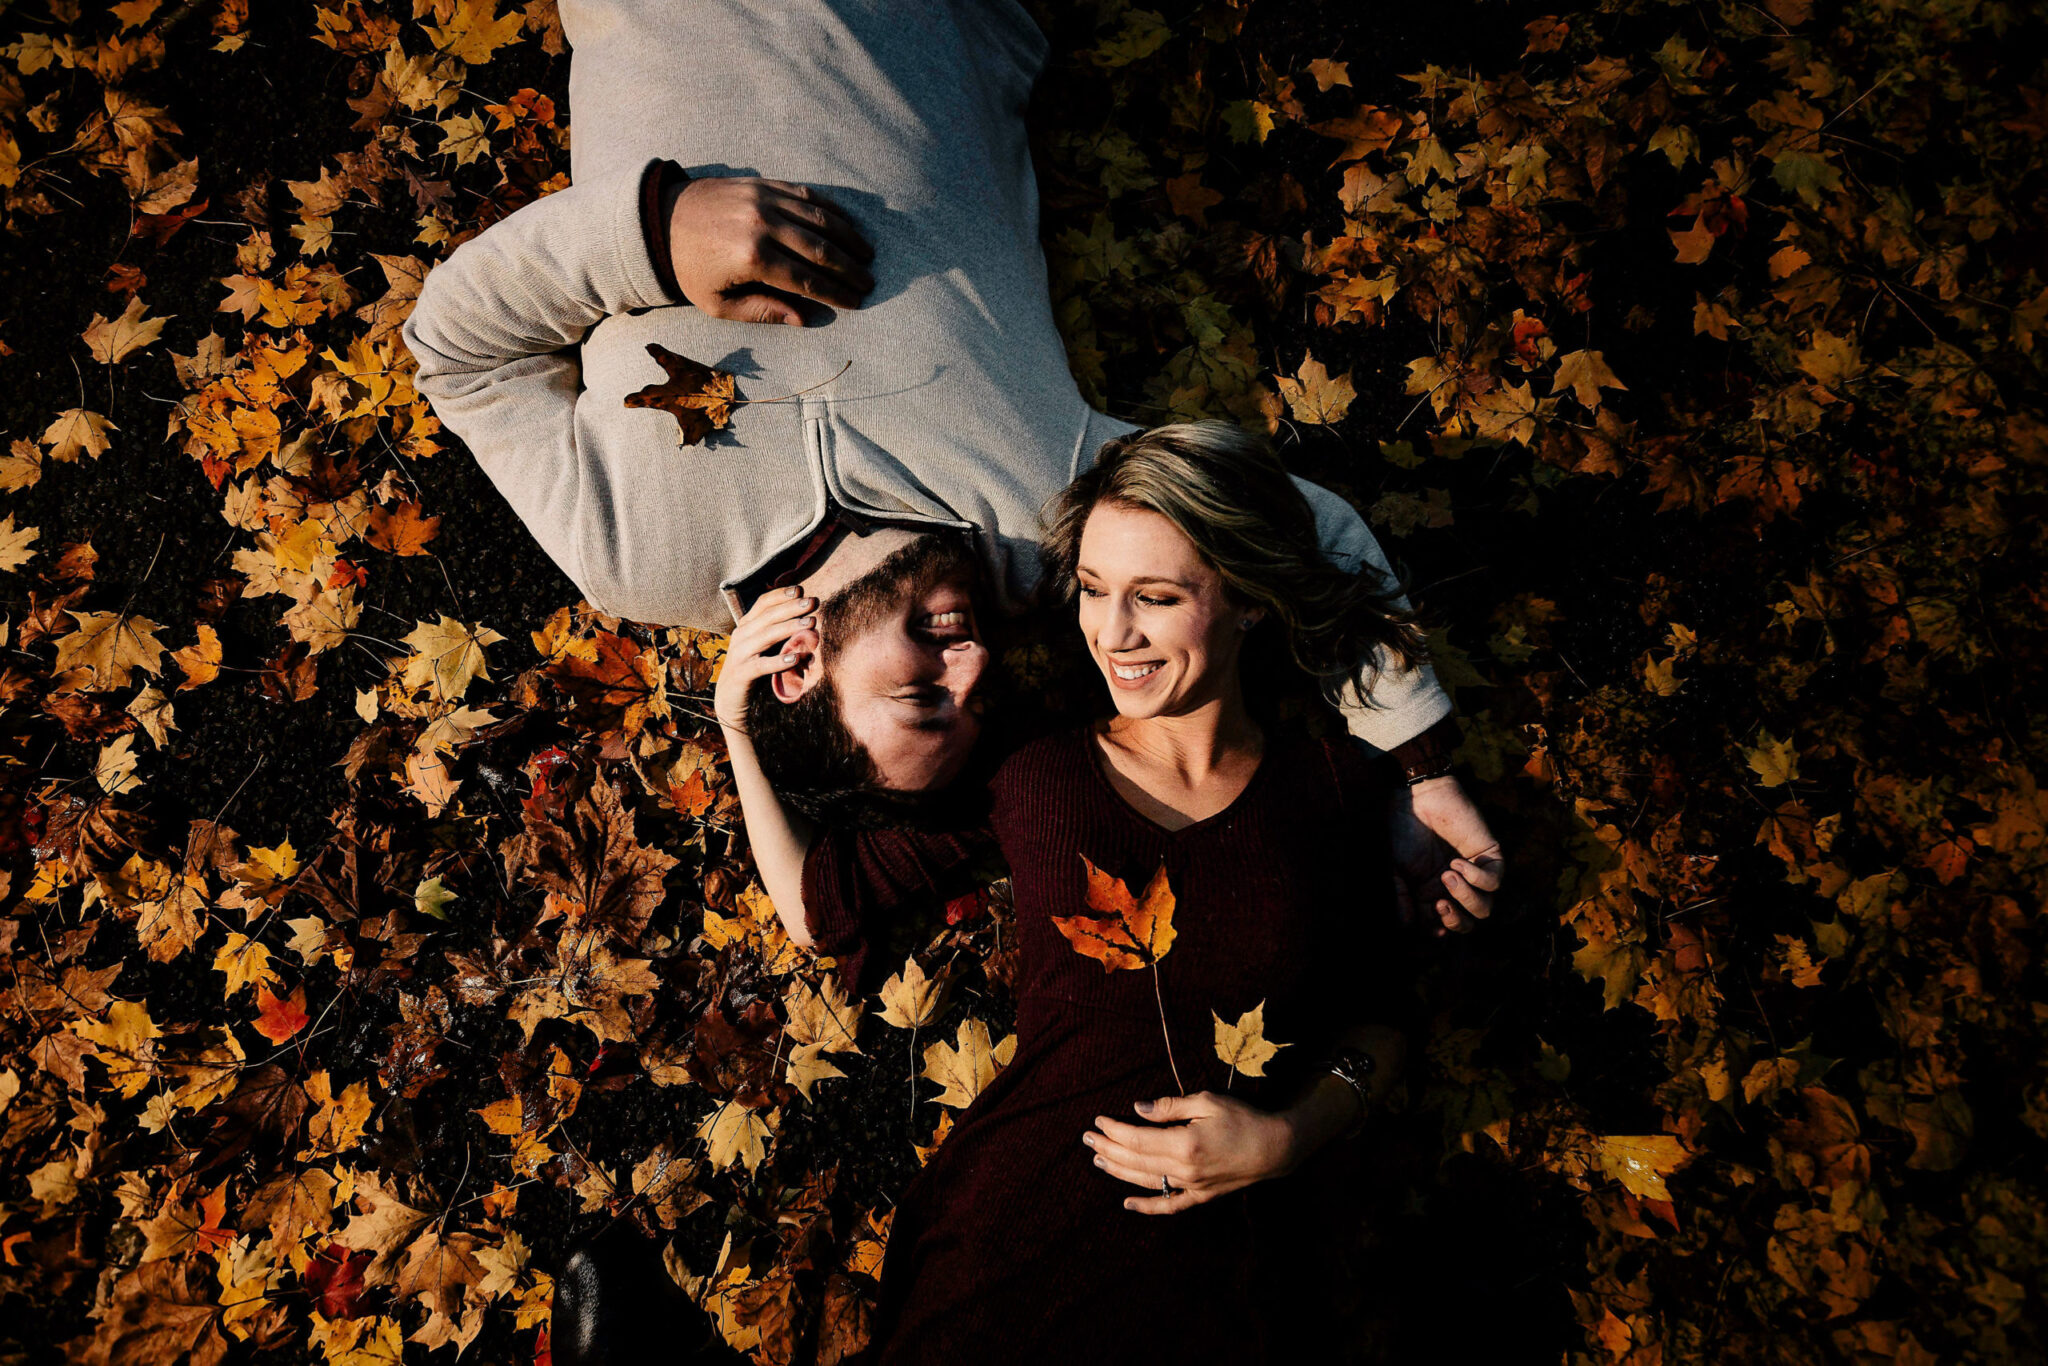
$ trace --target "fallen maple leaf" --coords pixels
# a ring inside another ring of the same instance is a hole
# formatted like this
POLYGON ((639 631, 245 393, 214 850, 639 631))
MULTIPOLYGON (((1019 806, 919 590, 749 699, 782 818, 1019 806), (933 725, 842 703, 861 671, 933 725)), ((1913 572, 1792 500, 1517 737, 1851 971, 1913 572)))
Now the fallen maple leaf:
POLYGON ((843 1078, 846 1074, 824 1056, 826 1049, 821 1043, 797 1043, 792 1046, 785 1069, 785 1079, 797 1088, 807 1101, 813 1098, 812 1087, 822 1080, 843 1078))
POLYGON ((707 1143, 709 1159, 716 1170, 726 1170, 738 1162, 751 1174, 757 1170, 766 1155, 765 1141, 774 1133, 771 1125, 758 1114, 734 1102, 728 1101, 722 1103, 701 1121, 696 1130, 697 1136, 707 1143))
POLYGON ((82 336, 94 359, 103 364, 118 363, 132 353, 156 343, 169 316, 145 319, 145 307, 139 297, 131 297, 122 315, 110 320, 96 313, 82 336))
POLYGON ((459 0, 447 22, 439 27, 424 25, 436 48, 470 65, 487 63, 498 48, 518 41, 524 20, 517 10, 500 17, 496 13, 496 0, 459 0))
POLYGON ((357 1302, 365 1290, 364 1271, 374 1256, 370 1251, 353 1251, 338 1243, 330 1243, 308 1261, 302 1280, 313 1298, 316 1311, 328 1319, 354 1318, 357 1302))
POLYGON ((1348 374, 1330 377, 1325 365, 1306 354, 1295 377, 1277 376, 1276 383, 1296 421, 1319 425, 1335 424, 1344 418, 1357 394, 1348 374))
POLYGON ((678 446, 700 445, 713 431, 728 428, 735 403, 739 401, 735 377, 675 353, 656 343, 649 343, 645 349, 669 376, 665 383, 650 384, 625 397, 624 405, 631 408, 651 408, 669 413, 678 422, 678 446))
POLYGON ((1264 1077, 1264 1065, 1274 1057, 1279 1049, 1290 1045, 1269 1042, 1264 1036, 1263 1009, 1265 1002, 1261 1001, 1257 1006, 1241 1015, 1235 1025, 1227 1024, 1213 1011, 1216 1055, 1236 1074, 1257 1077, 1264 1077))
POLYGON ((83 677, 71 685, 93 692, 127 687, 137 667, 152 675, 158 674, 164 649, 154 634, 161 628, 149 619, 115 612, 72 612, 68 613, 78 622, 78 629, 57 641, 56 673, 65 674, 82 669, 83 677))
POLYGON ((32 527, 15 528, 13 514, 0 520, 0 571, 9 572, 17 570, 36 553, 30 548, 40 535, 38 528, 32 527))
POLYGON ((827 973, 815 989, 800 979, 793 980, 784 998, 786 1017, 785 1031, 796 1043, 817 1045, 831 1052, 862 1052, 855 1038, 863 1006, 850 1000, 835 974, 827 973))
POLYGON ((416 652, 406 661, 403 678, 404 686, 411 690, 430 686, 435 699, 447 701, 461 700, 471 680, 489 677, 483 647, 503 641, 503 636, 487 627, 468 627, 443 613, 436 624, 421 622, 402 640, 416 652))
POLYGON ((271 964, 271 956, 267 947, 258 940, 230 930, 224 945, 216 954, 212 966, 228 978, 223 996, 231 998, 250 985, 263 989, 281 982, 271 964))
POLYGON ((47 458, 62 463, 75 462, 81 453, 97 458, 111 446, 104 433, 120 429, 103 415, 78 408, 62 411, 39 438, 42 444, 50 447, 47 458))
POLYGON ((259 984, 258 993, 259 1016, 250 1024, 264 1037, 274 1044, 282 1044, 295 1035, 309 1023, 310 1017, 305 1010, 305 992, 303 986, 295 987, 288 998, 281 999, 259 984))
POLYGON ((373 1288, 390 1283, 395 1277, 399 1259, 421 1228, 435 1217, 433 1213, 411 1206, 385 1185, 380 1175, 366 1171, 356 1179, 355 1193, 358 1209, 334 1241, 337 1246, 373 1254, 373 1259, 364 1271, 364 1283, 373 1288))
POLYGON ((942 1011, 946 994, 947 978, 943 971, 935 978, 928 978, 913 956, 906 961, 905 970, 887 979, 879 994, 884 1007, 880 1017, 886 1023, 901 1029, 917 1029, 932 1022, 942 1011))
POLYGON ((1590 410, 1598 410, 1601 404, 1600 388, 1626 389, 1605 363, 1603 352, 1581 349, 1561 357, 1551 393, 1556 394, 1570 388, 1579 402, 1590 410))
POLYGON ((958 1046, 937 1042, 926 1048, 923 1077, 940 1085, 944 1090, 934 1098, 936 1103, 962 1110, 974 1101, 1015 1054, 1018 1039, 1014 1033, 992 1047, 987 1025, 979 1019, 969 1019, 961 1024, 956 1036, 958 1046))
POLYGON ((1618 1181, 1632 1194, 1644 1199, 1668 1202, 1672 1198, 1663 1178, 1683 1166, 1691 1159, 1679 1139, 1672 1135, 1639 1135, 1635 1136, 1602 1136, 1595 1142, 1594 1155, 1601 1170, 1618 1181))

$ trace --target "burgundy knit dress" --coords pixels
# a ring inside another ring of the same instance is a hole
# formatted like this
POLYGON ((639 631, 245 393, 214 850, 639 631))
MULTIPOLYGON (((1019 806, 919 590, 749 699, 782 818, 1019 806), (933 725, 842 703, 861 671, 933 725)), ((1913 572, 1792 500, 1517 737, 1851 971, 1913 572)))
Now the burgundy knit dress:
MULTIPOLYGON (((1225 1091, 1267 1108, 1289 1102, 1308 1068, 1346 1025, 1388 1019, 1406 978, 1399 965, 1384 817, 1388 779, 1351 741, 1273 740, 1245 790, 1222 812, 1173 832, 1140 815, 1111 788, 1087 729, 1054 735, 1017 752, 993 779, 991 827, 1012 872, 1020 960, 1016 1056, 969 1108, 900 1201, 886 1252, 873 1358, 883 1363, 1260 1362, 1298 1355, 1330 1318, 1328 1274, 1346 1219, 1357 1219, 1356 1172, 1340 1139, 1293 1173, 1170 1216, 1128 1212, 1121 1201, 1142 1191, 1097 1169, 1082 1138, 1098 1115, 1139 1123, 1132 1103, 1175 1093, 1151 971, 1106 969, 1076 951, 1048 917, 1086 913, 1084 857, 1138 893, 1163 863, 1176 900, 1175 938, 1158 971, 1174 1056, 1188 1091, 1225 1091), (1285 1044, 1262 1080, 1231 1075, 1215 1053, 1213 1013, 1229 1023, 1264 1001, 1265 1038, 1285 1044)), ((871 917, 961 859, 957 839, 834 832, 816 841, 804 871, 806 909, 817 944, 857 977, 871 917)))

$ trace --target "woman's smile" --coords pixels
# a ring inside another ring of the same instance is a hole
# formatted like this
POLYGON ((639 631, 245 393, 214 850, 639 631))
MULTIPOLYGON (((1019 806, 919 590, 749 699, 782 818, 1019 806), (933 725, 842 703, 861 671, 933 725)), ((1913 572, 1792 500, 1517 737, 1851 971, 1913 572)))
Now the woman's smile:
POLYGON ((1128 664, 1111 661, 1110 667, 1113 683, 1122 688, 1133 689, 1142 687, 1163 669, 1164 661, 1153 661, 1135 664, 1128 664))

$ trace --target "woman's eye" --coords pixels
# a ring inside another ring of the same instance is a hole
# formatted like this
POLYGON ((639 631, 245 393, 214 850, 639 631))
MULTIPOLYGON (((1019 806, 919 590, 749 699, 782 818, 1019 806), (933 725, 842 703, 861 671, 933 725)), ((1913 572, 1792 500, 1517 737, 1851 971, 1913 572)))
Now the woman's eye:
POLYGON ((1137 599, 1140 603, 1150 606, 1172 606, 1178 599, 1152 597, 1140 594, 1137 599))
POLYGON ((1098 597, 1103 596, 1102 590, 1085 585, 1079 587, 1079 594, 1084 597, 1098 597))

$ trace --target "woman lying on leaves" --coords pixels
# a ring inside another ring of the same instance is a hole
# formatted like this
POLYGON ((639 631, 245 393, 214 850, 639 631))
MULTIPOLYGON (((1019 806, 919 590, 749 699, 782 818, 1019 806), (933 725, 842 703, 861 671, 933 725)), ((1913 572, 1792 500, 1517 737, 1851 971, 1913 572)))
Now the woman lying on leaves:
MULTIPOLYGON (((1400 1062, 1400 1034, 1382 1025, 1403 989, 1383 803, 1391 780, 1354 743, 1281 738, 1256 721, 1245 681, 1277 666, 1326 676, 1382 647, 1412 657, 1421 634, 1369 581, 1321 558, 1310 507, 1267 446, 1224 424, 1185 424, 1119 439, 1055 503, 1046 551, 1115 705, 1107 720, 1030 744, 1006 760, 991 782, 989 827, 1013 877, 1018 942, 1017 1053, 962 1116, 898 1206, 881 1277, 874 1355, 881 1363, 1319 1359, 1305 1347, 1331 1327, 1329 1293, 1303 1289, 1335 1262, 1352 1178, 1336 1140, 1363 1127, 1400 1062)), ((958 836, 813 827, 780 802, 761 774, 744 730, 747 688, 818 647, 801 591, 768 595, 737 628, 716 694, 761 877, 793 940, 834 956, 855 977, 874 918, 967 857, 958 836)), ((1458 861, 1463 876, 1491 887, 1493 870, 1458 861)))

